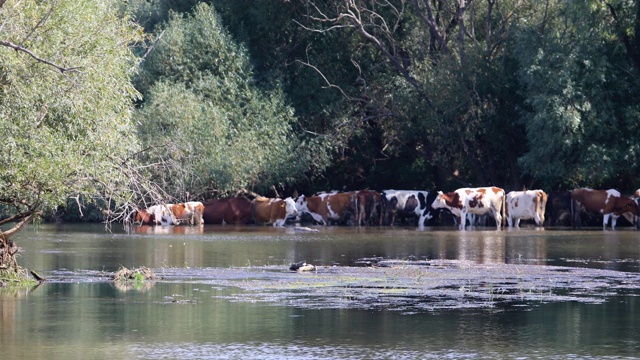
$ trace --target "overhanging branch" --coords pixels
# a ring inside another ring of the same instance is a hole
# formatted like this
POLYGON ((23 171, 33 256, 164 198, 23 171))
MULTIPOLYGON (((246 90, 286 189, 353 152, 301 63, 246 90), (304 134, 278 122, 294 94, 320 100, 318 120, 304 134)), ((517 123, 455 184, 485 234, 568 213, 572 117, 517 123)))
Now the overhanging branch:
POLYGON ((11 48, 17 51, 22 52, 30 56, 36 60, 45 64, 52 66, 58 70, 62 73, 74 71, 78 71, 79 67, 64 67, 45 59, 38 56, 28 49, 22 46, 13 43, 9 41, 0 40, 0 46, 3 46, 11 48))

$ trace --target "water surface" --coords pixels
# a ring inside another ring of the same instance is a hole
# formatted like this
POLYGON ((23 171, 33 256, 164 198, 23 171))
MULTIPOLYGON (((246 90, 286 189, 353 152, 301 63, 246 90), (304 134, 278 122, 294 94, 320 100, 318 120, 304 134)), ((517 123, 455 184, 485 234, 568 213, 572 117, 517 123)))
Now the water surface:
POLYGON ((637 291, 607 297, 603 303, 541 302, 486 309, 401 312, 384 309, 307 309, 270 302, 233 301, 244 290, 183 279, 122 287, 103 279, 121 266, 176 270, 206 268, 287 268, 292 261, 306 260, 320 266, 351 266, 364 258, 423 260, 462 260, 479 264, 519 264, 526 267, 548 265, 600 269, 631 273, 640 273, 640 232, 622 229, 614 231, 557 229, 508 231, 476 230, 461 232, 449 229, 319 227, 318 233, 300 232, 291 228, 210 226, 165 228, 139 227, 132 233, 115 226, 107 233, 101 225, 44 225, 30 226, 14 239, 23 250, 18 263, 54 280, 34 289, 0 290, 0 346, 3 358, 84 359, 88 358, 135 359, 262 358, 266 359, 333 358, 373 359, 492 358, 633 358, 640 354, 640 302, 637 291))

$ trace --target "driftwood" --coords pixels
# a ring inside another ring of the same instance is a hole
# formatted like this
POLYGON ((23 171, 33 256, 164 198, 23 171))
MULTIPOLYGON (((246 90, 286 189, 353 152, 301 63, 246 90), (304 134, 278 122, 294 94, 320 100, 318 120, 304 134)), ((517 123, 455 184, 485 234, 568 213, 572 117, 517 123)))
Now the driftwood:
POLYGON ((47 281, 47 279, 43 277, 36 272, 32 270, 30 270, 31 275, 39 282, 43 282, 47 281))

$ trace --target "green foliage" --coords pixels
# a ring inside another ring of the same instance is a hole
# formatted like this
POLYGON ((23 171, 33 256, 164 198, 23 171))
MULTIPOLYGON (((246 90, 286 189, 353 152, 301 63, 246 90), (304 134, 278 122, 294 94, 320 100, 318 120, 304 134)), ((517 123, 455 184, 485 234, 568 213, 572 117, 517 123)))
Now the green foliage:
POLYGON ((74 1, 61 0, 56 2, 38 2, 30 1, 5 3, 0 14, 0 40, 7 41, 19 46, 27 51, 17 51, 7 46, 0 46, 0 133, 3 139, 3 149, 0 153, 0 162, 3 166, 0 178, 0 199, 14 207, 16 211, 44 209, 65 203, 67 196, 83 193, 92 195, 109 193, 122 199, 127 197, 128 180, 121 171, 120 165, 138 145, 133 124, 130 119, 132 102, 138 95, 130 81, 137 62, 128 45, 140 38, 139 29, 125 17, 119 17, 114 1, 74 1), (43 60, 36 60, 28 51, 43 60))
POLYGON ((200 3, 192 15, 174 14, 163 30, 164 35, 144 62, 138 83, 145 96, 145 100, 137 114, 140 135, 144 145, 149 150, 144 152, 144 160, 150 163, 161 163, 165 166, 150 169, 150 175, 164 186, 176 198, 188 191, 198 196, 209 197, 214 192, 226 193, 246 187, 265 189, 274 184, 284 184, 293 180, 305 170, 308 163, 301 152, 305 149, 292 134, 292 127, 296 120, 293 109, 286 105, 282 91, 277 87, 262 89, 253 82, 254 72, 245 49, 234 41, 225 30, 213 8, 200 3))
POLYGON ((522 66, 519 72, 526 100, 521 119, 526 126, 529 150, 519 161, 523 169, 550 186, 562 186, 629 187, 629 181, 637 170, 637 138, 633 135, 638 129, 637 102, 629 101, 638 97, 637 86, 630 74, 637 73, 630 66, 628 59, 619 50, 619 44, 612 35, 612 28, 602 20, 608 16, 606 8, 584 4, 563 3, 555 8, 546 20, 550 30, 540 34, 528 26, 519 30, 517 54, 522 66))

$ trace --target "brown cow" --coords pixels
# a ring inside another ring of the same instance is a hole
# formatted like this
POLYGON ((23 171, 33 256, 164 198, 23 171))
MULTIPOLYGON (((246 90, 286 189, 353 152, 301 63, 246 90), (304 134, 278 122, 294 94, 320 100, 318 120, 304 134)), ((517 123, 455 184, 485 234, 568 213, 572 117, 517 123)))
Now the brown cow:
POLYGON ((621 215, 635 225, 634 216, 638 216, 638 206, 632 198, 621 197, 620 192, 614 189, 604 190, 596 190, 585 188, 579 188, 571 191, 572 207, 572 218, 575 227, 575 221, 580 225, 580 212, 575 210, 581 210, 590 213, 594 213, 603 214, 603 228, 605 230, 611 216, 612 222, 611 228, 615 229, 617 218, 621 215))
POLYGON ((242 197, 231 197, 233 198, 228 198, 213 200, 203 203, 204 208, 203 215, 203 220, 205 224, 246 224, 250 223, 252 215, 251 210, 251 201, 242 197))
POLYGON ((283 226, 288 218, 295 218, 298 214, 295 203, 291 197, 284 199, 274 198, 258 197, 252 201, 251 206, 253 218, 256 224, 271 224, 274 226, 283 226))
POLYGON ((336 222, 346 222, 355 211, 353 204, 353 198, 354 192, 332 192, 330 193, 321 193, 317 195, 306 197, 302 194, 296 201, 296 207, 299 213, 305 213, 310 214, 315 221, 326 226, 329 220, 336 222))
POLYGON ((357 191, 353 197, 356 223, 358 226, 365 225, 380 225, 382 213, 381 209, 382 199, 382 195, 378 192, 370 190, 360 190, 362 191, 357 191))
POLYGON ((185 203, 180 203, 171 205, 170 209, 173 214, 177 225, 182 222, 187 222, 191 225, 202 225, 203 221, 204 205, 200 202, 187 202, 185 203))
POLYGON ((149 212, 145 209, 141 209, 139 210, 133 211, 131 215, 131 220, 133 224, 148 225, 156 225, 155 214, 149 212))

